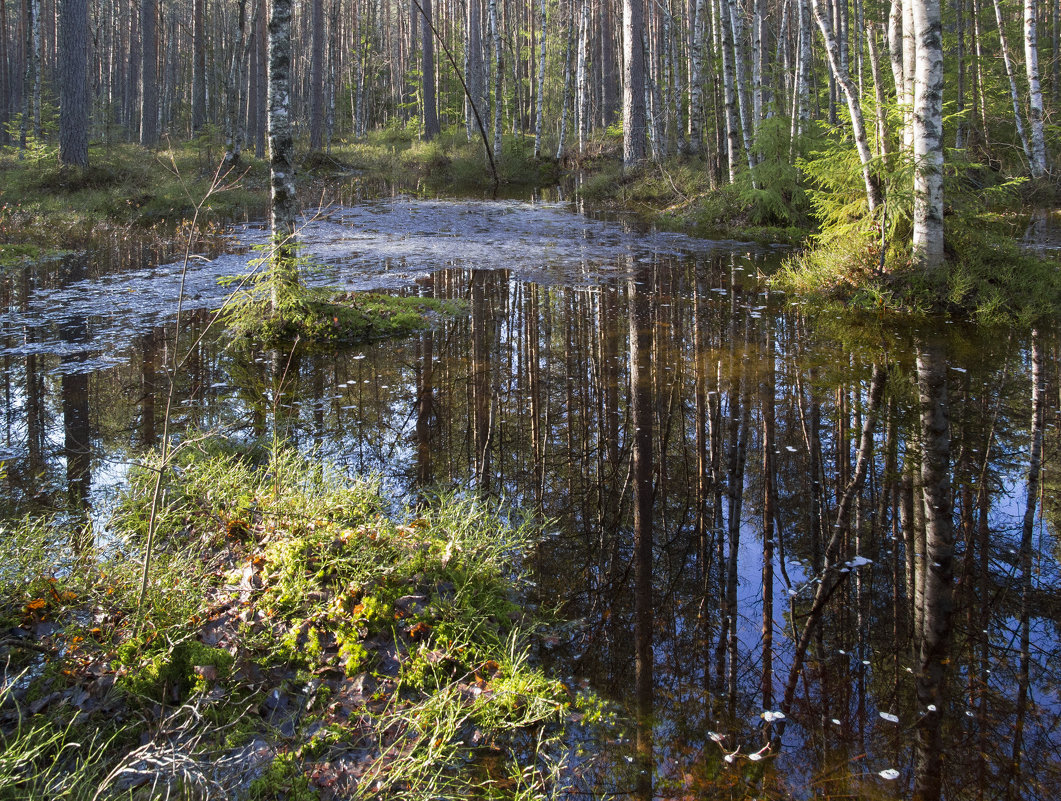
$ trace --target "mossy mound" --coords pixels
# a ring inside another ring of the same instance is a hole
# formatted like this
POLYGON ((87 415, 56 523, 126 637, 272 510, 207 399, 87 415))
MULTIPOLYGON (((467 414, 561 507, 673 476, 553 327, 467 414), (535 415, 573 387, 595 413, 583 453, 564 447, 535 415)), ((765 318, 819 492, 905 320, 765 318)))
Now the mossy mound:
POLYGON ((155 794, 186 790, 196 797, 297 798, 551 797, 564 791, 561 769, 570 719, 583 709, 594 725, 606 726, 600 699, 551 679, 529 658, 530 645, 548 624, 523 603, 522 562, 541 534, 477 499, 445 497, 417 509, 397 510, 372 479, 358 479, 282 444, 252 446, 215 438, 189 437, 165 465, 156 457, 133 472, 110 525, 108 553, 80 553, 76 570, 60 558, 53 526, 26 523, 0 537, 0 554, 8 568, 0 578, 3 623, 39 627, 38 650, 22 649, 9 638, 0 647, 11 669, 30 668, 25 680, 0 687, 0 798, 53 799, 58 786, 70 800, 119 795, 148 784, 155 794), (152 517, 155 547, 145 604, 137 610, 141 549, 152 517))

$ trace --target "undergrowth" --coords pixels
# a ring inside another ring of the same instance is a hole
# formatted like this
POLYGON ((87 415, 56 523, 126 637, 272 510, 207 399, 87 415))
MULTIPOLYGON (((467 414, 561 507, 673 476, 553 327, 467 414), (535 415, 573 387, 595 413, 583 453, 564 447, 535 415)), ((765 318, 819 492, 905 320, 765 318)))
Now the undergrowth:
POLYGON ((922 314, 947 313, 985 323, 1029 323, 1061 313, 1061 274, 1056 263, 1022 251, 1012 209, 1019 204, 1023 181, 1000 179, 959 151, 950 152, 945 180, 945 265, 932 275, 915 268, 912 250, 913 214, 913 165, 897 151, 878 159, 873 166, 885 190, 886 203, 871 215, 868 210, 856 152, 841 141, 831 141, 798 164, 813 187, 808 194, 821 228, 808 249, 790 258, 773 280, 777 286, 814 302, 882 312, 922 314))
MULTIPOLYGON (((0 202, 4 207, 4 231, 0 233, 5 241, 65 246, 103 226, 172 227, 195 213, 196 199, 208 194, 218 162, 207 160, 220 153, 204 153, 202 143, 192 141, 152 152, 131 143, 91 147, 88 168, 61 166, 53 154, 32 164, 19 158, 15 151, 0 153, 0 202)), ((247 157, 235 174, 229 176, 229 190, 211 194, 201 210, 200 223, 221 222, 263 215, 268 207, 267 163, 247 157)))
POLYGON ((150 459, 134 471, 99 548, 62 549, 62 529, 29 520, 0 537, 0 618, 12 631, 37 629, 39 649, 3 641, 10 660, 0 698, 0 798, 117 797, 147 782, 158 793, 276 798, 314 798, 320 792, 356 798, 547 798, 561 789, 565 755, 565 722, 577 701, 572 691, 534 666, 529 646, 545 622, 522 604, 521 561, 540 535, 537 526, 512 520, 474 498, 442 497, 421 508, 395 509, 374 478, 352 479, 336 468, 279 444, 251 447, 211 437, 190 437, 166 464, 150 459), (149 599, 137 613, 137 572, 157 470, 164 470, 149 599))
POLYGON ((462 303, 427 297, 395 295, 376 292, 340 292, 324 287, 308 287, 301 281, 316 269, 307 257, 295 257, 292 271, 300 275, 297 281, 281 281, 272 255, 251 261, 252 270, 249 275, 230 278, 227 283, 236 287, 224 308, 225 321, 230 334, 237 339, 250 339, 266 347, 289 344, 297 340, 310 347, 333 347, 382 338, 403 336, 430 326, 433 315, 455 315, 463 311, 462 303))

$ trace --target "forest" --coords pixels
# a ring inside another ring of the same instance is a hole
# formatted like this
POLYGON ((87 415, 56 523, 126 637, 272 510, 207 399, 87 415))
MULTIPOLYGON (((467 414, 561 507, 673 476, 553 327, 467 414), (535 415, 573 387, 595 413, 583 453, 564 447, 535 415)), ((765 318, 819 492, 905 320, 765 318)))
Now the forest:
POLYGON ((0 0, 0 799, 554 800, 827 799, 1061 799, 1061 495, 1061 344, 1056 112, 1061 91, 1061 3, 1022 0, 497 0, 0 0))

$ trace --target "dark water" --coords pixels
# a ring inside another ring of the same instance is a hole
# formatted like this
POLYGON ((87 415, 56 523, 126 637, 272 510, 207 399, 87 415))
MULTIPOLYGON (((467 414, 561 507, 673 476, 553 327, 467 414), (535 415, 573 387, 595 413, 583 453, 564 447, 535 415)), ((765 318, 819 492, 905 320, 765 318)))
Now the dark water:
MULTIPOLYGON (((651 798, 908 797, 939 782, 946 798, 1061 798, 1061 642, 1057 538, 1058 342, 1054 331, 982 330, 956 324, 904 326, 877 317, 854 321, 810 311, 767 289, 759 274, 775 269, 779 256, 769 248, 705 242, 587 219, 550 204, 398 200, 328 211, 307 226, 304 239, 330 267, 317 279, 349 287, 377 286, 467 301, 468 314, 408 340, 376 343, 327 357, 296 351, 279 359, 219 347, 209 323, 223 296, 215 277, 243 270, 247 255, 194 262, 178 336, 173 323, 179 265, 156 267, 140 251, 61 261, 1 275, 3 516, 46 507, 104 520, 108 494, 143 449, 158 442, 165 399, 165 364, 174 350, 187 360, 177 375, 176 429, 214 429, 249 438, 277 430, 353 471, 378 471, 396 498, 411 498, 427 488, 474 489, 550 521, 532 564, 540 602, 573 621, 541 646, 541 658, 555 671, 622 704, 632 723, 585 745, 599 757, 577 780, 588 795, 651 798), (1044 443, 1042 481, 1028 471, 1040 437, 1044 443)), ((257 235, 249 228, 236 233, 244 245, 257 235)))

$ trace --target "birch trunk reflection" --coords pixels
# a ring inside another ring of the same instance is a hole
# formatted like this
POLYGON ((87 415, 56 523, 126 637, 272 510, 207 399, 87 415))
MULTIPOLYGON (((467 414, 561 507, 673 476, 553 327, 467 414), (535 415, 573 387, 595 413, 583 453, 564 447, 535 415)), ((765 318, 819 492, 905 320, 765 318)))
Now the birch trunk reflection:
POLYGON ((953 560, 953 533, 950 460, 950 429, 946 379, 947 355, 943 343, 937 339, 919 343, 917 353, 918 386, 920 402, 922 498, 915 499, 915 506, 923 502, 925 522, 925 570, 923 580, 923 626, 920 630, 919 666, 916 678, 918 711, 914 798, 920 801, 935 801, 941 797, 942 742, 941 729, 944 713, 944 667, 949 657, 951 636, 953 560))
POLYGON ((632 446, 632 466, 634 497, 635 659, 635 676, 638 725, 637 733, 638 773, 636 785, 638 798, 651 799, 653 752, 651 724, 654 688, 652 575, 653 571, 653 426, 654 406, 651 357, 653 346, 652 317, 648 294, 650 276, 647 268, 640 266, 629 284, 629 316, 632 446))

